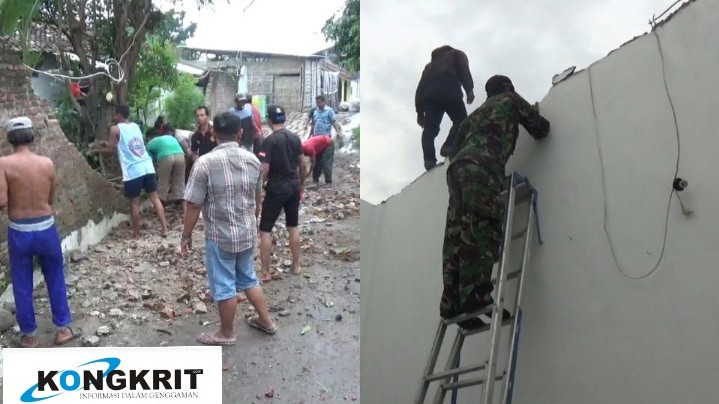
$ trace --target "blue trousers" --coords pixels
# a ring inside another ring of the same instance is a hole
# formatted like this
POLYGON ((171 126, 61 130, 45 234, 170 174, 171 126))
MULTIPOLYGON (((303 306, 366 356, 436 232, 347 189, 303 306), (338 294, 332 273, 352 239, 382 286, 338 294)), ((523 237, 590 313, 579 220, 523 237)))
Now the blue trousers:
POLYGON ((66 291, 62 250, 58 233, 52 215, 38 218, 17 220, 9 222, 8 235, 8 245, 11 274, 16 310, 16 318, 22 333, 26 335, 34 335, 37 329, 33 298, 33 270, 34 258, 37 257, 47 286, 52 314, 53 323, 59 328, 67 326, 71 323, 71 316, 66 291))

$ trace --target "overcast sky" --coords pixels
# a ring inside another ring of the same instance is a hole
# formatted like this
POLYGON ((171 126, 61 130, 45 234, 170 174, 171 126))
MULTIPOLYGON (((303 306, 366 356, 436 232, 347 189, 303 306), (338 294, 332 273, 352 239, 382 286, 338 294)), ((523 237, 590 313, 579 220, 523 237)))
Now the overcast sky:
MULTIPOLYGON (((429 62, 431 50, 446 44, 464 50, 468 55, 475 85, 476 101, 467 107, 469 114, 486 99, 484 84, 491 75, 503 74, 511 78, 518 93, 532 103, 542 100, 550 88, 552 76, 575 64, 579 70, 604 57, 612 50, 635 37, 649 31, 649 19, 667 9, 676 0, 457 0, 442 2, 423 0, 362 0, 361 15, 361 53, 363 126, 361 160, 361 197, 370 203, 378 203, 397 193, 424 172, 421 144, 421 129, 416 123, 414 93, 424 65, 429 62)), ((438 152, 452 123, 446 114, 435 146, 438 152)))
MULTIPOLYGON (((187 12, 185 22, 196 22, 197 28, 194 37, 187 41, 187 45, 215 49, 238 50, 307 55, 320 51, 329 46, 322 35, 321 30, 326 20, 343 9, 344 0, 321 0, 309 2, 292 0, 255 0, 250 6, 251 0, 225 0, 215 0, 215 5, 198 11, 196 0, 183 0, 181 9, 187 12)), ((172 7, 168 0, 159 1, 161 9, 165 10, 172 7)))

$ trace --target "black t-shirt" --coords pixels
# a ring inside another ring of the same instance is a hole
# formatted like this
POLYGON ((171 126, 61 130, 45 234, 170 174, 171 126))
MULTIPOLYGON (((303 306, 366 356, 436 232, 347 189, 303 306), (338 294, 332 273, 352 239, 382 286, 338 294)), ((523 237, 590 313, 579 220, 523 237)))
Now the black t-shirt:
POLYGON ((212 141, 211 136, 209 132, 204 135, 198 131, 191 136, 191 151, 196 153, 200 156, 204 155, 210 152, 217 146, 216 142, 212 141))
POLYGON ((264 139, 260 148, 259 157, 262 163, 267 163, 270 167, 268 177, 268 182, 283 181, 295 181, 299 182, 300 178, 299 171, 299 160, 302 155, 302 147, 300 137, 287 129, 283 129, 273 133, 264 139))

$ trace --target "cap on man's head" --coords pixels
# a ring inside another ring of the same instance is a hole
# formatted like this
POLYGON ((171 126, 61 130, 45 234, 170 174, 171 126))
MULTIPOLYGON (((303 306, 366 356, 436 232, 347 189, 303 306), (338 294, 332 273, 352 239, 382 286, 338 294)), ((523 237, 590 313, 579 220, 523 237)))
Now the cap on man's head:
POLYGON ((267 106, 267 118, 273 123, 277 124, 285 122, 286 118, 286 114, 284 109, 280 106, 275 105, 267 106))
POLYGON ((235 97, 236 102, 238 100, 246 101, 247 99, 247 94, 242 92, 238 92, 235 97))
POLYGON ((6 131, 9 132, 22 129, 32 129, 32 121, 27 117, 18 117, 11 119, 6 122, 5 127, 6 131))

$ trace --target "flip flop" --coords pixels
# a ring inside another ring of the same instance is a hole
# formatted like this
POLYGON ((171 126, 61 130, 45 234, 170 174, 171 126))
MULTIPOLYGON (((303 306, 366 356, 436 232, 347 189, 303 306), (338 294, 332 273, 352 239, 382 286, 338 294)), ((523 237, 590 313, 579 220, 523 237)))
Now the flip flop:
POLYGON ((54 340, 54 344, 57 346, 61 346, 73 341, 81 337, 83 333, 82 329, 78 328, 74 329, 70 327, 66 327, 70 330, 71 334, 71 336, 69 339, 62 341, 59 340, 57 336, 56 336, 54 340))
POLYGON ((277 326, 273 324, 274 325, 270 328, 266 327, 259 323, 259 319, 258 315, 247 319, 248 324, 252 327, 260 330, 266 333, 271 335, 276 333, 277 331, 277 326))
POLYGON ((36 336, 35 339, 35 344, 29 345, 25 345, 23 342, 23 338, 26 336, 22 336, 19 340, 20 341, 16 340, 17 341, 16 345, 21 348, 38 348, 39 346, 39 340, 36 336))
POLYGON ((215 334, 201 333, 197 340, 199 342, 206 345, 225 346, 234 346, 236 342, 236 337, 231 339, 219 339, 215 334))

